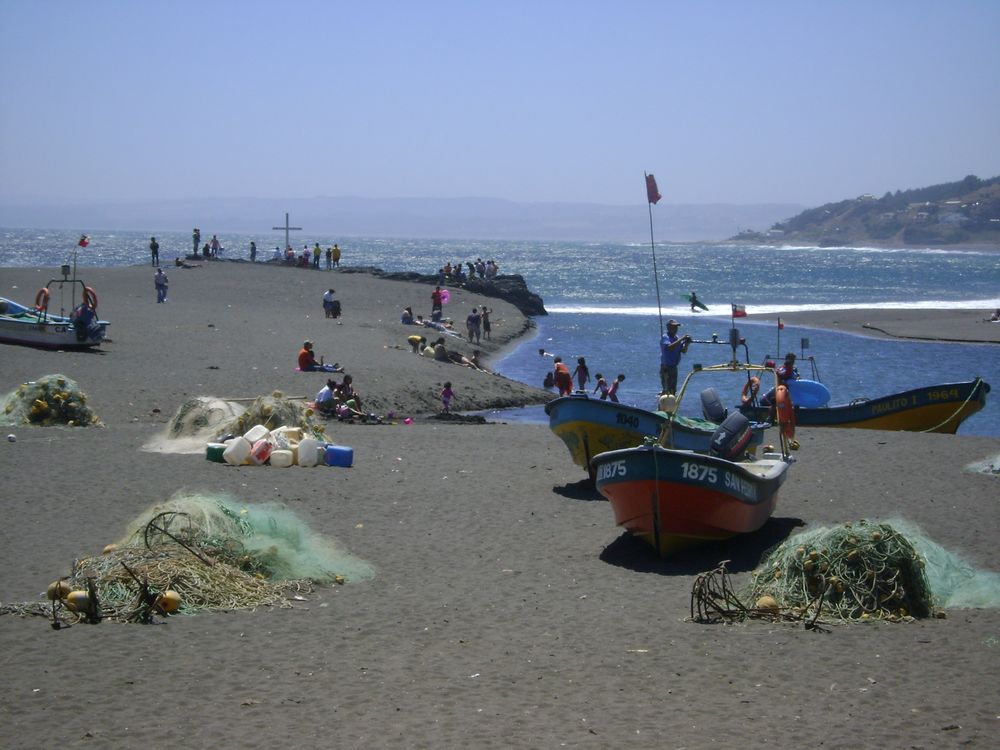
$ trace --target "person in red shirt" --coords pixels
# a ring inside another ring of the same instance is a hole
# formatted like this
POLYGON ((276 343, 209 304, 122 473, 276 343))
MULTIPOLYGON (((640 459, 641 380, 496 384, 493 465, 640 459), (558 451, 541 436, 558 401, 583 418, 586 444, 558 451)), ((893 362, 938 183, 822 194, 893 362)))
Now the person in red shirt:
POLYGON ((608 399, 616 403, 620 402, 617 396, 617 392, 621 384, 625 378, 625 374, 619 374, 615 380, 611 384, 608 390, 608 399))
POLYGON ((573 388, 572 377, 569 369, 567 365, 563 363, 561 357, 554 357, 554 382, 559 391, 560 396, 571 395, 573 388))

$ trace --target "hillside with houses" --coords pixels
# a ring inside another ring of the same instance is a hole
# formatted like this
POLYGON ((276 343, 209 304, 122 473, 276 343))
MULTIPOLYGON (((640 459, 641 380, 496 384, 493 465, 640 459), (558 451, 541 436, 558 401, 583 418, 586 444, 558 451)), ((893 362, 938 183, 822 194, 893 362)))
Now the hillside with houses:
POLYGON ((1000 248, 1000 176, 984 180, 970 174, 961 181, 905 191, 888 192, 880 198, 868 194, 806 210, 792 218, 777 223, 764 232, 744 231, 732 239, 788 244, 815 244, 821 246, 909 246, 995 245, 1000 248))

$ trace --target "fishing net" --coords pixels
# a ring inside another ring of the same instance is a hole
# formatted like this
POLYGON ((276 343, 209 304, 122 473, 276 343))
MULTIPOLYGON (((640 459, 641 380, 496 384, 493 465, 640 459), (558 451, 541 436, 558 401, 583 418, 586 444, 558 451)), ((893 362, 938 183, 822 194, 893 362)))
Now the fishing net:
POLYGON ((104 554, 75 561, 67 589, 89 592, 89 601, 98 605, 72 611, 65 603, 48 605, 38 602, 4 606, 0 612, 52 616, 55 628, 64 616, 94 622, 102 618, 128 622, 150 622, 153 614, 162 614, 160 594, 170 589, 180 595, 180 612, 194 613, 200 610, 252 609, 261 606, 289 606, 289 598, 311 591, 314 584, 339 584, 367 579, 374 574, 373 568, 314 532, 292 512, 280 506, 241 504, 226 495, 179 493, 168 501, 151 507, 132 522, 120 542, 107 547, 104 554))
POLYGON ((318 435, 324 432, 324 426, 312 423, 313 411, 302 402, 285 398, 281 392, 276 391, 269 396, 259 396, 246 408, 233 401, 204 397, 190 399, 181 405, 171 420, 167 433, 170 438, 178 438, 202 435, 244 434, 257 424, 272 430, 280 426, 300 427, 305 433, 318 435))
POLYGON ((699 622, 735 621, 753 617, 807 621, 807 626, 814 626, 821 615, 843 620, 882 619, 892 621, 943 614, 935 608, 964 607, 1000 607, 1000 574, 975 569, 971 564, 928 538, 918 527, 898 518, 882 523, 867 522, 819 528, 796 535, 772 550, 753 573, 746 591, 737 593, 723 564, 715 570, 698 577, 692 590, 691 618, 699 622))
POLYGON ((860 523, 818 528, 794 536, 772 550, 754 572, 748 598, 755 602, 764 596, 773 597, 780 607, 803 610, 818 600, 822 613, 844 620, 875 618, 928 617, 933 609, 930 585, 925 573, 923 560, 909 539, 889 523, 860 523))
POLYGON ((20 385, 17 389, 0 400, 0 424, 11 426, 20 425, 33 425, 50 426, 54 425, 83 426, 100 425, 100 419, 87 404, 87 396, 73 379, 61 374, 51 374, 20 385))

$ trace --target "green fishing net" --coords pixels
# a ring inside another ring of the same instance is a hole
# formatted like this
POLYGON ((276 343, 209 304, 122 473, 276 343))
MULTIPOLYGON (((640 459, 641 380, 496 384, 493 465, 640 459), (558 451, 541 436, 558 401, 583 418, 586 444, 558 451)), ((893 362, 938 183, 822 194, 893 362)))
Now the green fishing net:
POLYGON ((24 383, 15 390, 0 399, 0 423, 7 426, 26 425, 48 425, 87 426, 100 424, 100 419, 87 404, 87 396, 73 379, 61 374, 44 375, 37 380, 24 383))
POLYGON ((770 552, 753 574, 745 600, 760 604, 762 597, 772 597, 779 609, 802 612, 819 604, 823 615, 849 620, 876 618, 891 619, 931 616, 937 608, 960 607, 1000 607, 1000 574, 976 569, 960 557, 935 543, 914 525, 902 520, 895 519, 882 523, 865 521, 809 530, 790 538, 770 552))

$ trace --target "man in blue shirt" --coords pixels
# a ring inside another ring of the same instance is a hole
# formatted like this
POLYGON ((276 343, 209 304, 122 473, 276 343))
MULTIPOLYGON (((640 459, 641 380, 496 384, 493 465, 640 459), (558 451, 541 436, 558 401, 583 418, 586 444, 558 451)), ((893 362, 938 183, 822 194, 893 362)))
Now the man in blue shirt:
POLYGON ((675 319, 670 319, 667 323, 667 333, 663 335, 660 342, 661 356, 660 376, 662 389, 661 394, 676 394, 678 374, 678 367, 682 354, 686 353, 691 339, 687 335, 680 337, 676 334, 680 325, 675 319))

